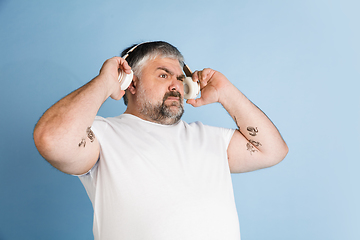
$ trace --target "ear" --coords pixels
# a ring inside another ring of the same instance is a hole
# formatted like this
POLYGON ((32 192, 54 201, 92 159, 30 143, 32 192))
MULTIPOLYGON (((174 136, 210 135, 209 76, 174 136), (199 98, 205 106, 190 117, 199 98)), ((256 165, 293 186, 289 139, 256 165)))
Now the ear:
POLYGON ((136 86, 138 82, 138 79, 134 74, 133 79, 127 90, 129 90, 129 91, 133 96, 136 92, 136 86))

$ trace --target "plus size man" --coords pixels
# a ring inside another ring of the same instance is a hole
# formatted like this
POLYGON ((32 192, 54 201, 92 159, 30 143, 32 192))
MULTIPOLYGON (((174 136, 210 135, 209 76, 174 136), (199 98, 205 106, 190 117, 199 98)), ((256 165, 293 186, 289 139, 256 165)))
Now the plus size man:
POLYGON ((34 140, 39 151, 54 167, 68 174, 78 175, 86 189, 94 209, 94 224, 93 229, 95 239, 155 239, 240 239, 239 225, 231 180, 231 173, 246 172, 275 165, 287 155, 288 148, 277 129, 264 113, 252 103, 221 73, 209 68, 193 72, 192 81, 200 83, 201 97, 194 99, 189 99, 185 102, 195 107, 217 102, 221 104, 236 122, 238 129, 231 129, 208 126, 199 122, 187 123, 181 120, 184 110, 184 59, 180 52, 167 42, 157 41, 143 43, 126 48, 121 57, 115 57, 105 61, 98 76, 85 85, 66 96, 46 111, 37 124, 34 131, 34 140), (128 109, 118 117, 103 118, 97 115, 99 108, 108 97, 119 100, 123 97, 128 109), (118 76, 120 70, 130 75, 131 69, 134 74, 130 85, 125 91, 121 90, 118 76))

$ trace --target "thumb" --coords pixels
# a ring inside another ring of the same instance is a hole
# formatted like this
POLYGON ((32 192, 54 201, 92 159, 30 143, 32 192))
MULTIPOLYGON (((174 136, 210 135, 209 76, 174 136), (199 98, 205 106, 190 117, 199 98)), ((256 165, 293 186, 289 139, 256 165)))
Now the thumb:
POLYGON ((119 100, 125 95, 125 91, 124 90, 120 90, 120 89, 119 87, 119 91, 115 91, 110 97, 115 100, 119 100))
POLYGON ((199 107, 204 105, 205 104, 202 98, 199 98, 195 99, 189 99, 185 102, 189 104, 190 104, 194 107, 199 107))

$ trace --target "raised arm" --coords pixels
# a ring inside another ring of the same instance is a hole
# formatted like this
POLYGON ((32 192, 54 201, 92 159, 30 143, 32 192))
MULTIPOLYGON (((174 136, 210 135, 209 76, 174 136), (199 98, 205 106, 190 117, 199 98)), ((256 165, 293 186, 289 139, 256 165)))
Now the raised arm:
POLYGON ((186 101, 195 107, 215 102, 220 102, 237 124, 238 128, 235 132, 230 142, 228 149, 228 157, 231 172, 235 173, 246 172, 268 167, 275 165, 284 159, 288 151, 288 147, 282 138, 278 130, 265 114, 249 100, 221 73, 211 69, 207 68, 203 70, 194 72, 193 79, 195 81, 200 80, 201 94, 201 98, 186 101))
POLYGON ((91 126, 100 107, 109 96, 116 100, 121 99, 125 92, 120 89, 120 85, 118 81, 118 68, 124 69, 126 73, 130 73, 130 68, 125 60, 119 57, 115 57, 105 61, 98 76, 83 86, 66 96, 56 103, 45 112, 36 125, 34 131, 34 141, 37 148, 40 153, 48 162, 61 171, 70 174, 82 174, 90 170, 97 160, 99 156, 99 144, 91 129, 91 126))

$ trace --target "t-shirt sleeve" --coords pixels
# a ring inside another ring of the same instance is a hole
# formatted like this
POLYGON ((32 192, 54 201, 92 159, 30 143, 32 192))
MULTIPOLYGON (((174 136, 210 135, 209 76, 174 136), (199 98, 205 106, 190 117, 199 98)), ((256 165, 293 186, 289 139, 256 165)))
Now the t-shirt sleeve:
POLYGON ((228 147, 229 146, 231 139, 235 131, 235 129, 221 128, 222 133, 223 132, 225 143, 228 147))
MULTIPOLYGON (((80 179, 86 190, 88 194, 90 199, 94 197, 95 191, 95 186, 97 178, 97 171, 100 158, 100 155, 99 158, 95 164, 87 173, 80 175, 75 175, 80 179)), ((106 129, 108 125, 105 118, 98 116, 96 116, 92 126, 91 127, 92 131, 93 131, 95 136, 98 140, 98 141, 101 146, 101 140, 103 136, 103 133, 106 129)), ((100 146, 100 150, 101 152, 101 148, 100 146)))
MULTIPOLYGON (((218 141, 222 141, 222 143, 226 146, 226 150, 227 148, 235 131, 235 129, 220 127, 211 126, 207 125, 204 125, 205 130, 209 135, 207 136, 212 137, 218 141)), ((198 122, 197 124, 199 124, 198 122)))
MULTIPOLYGON (((105 130, 107 127, 106 119, 102 117, 98 116, 96 116, 93 123, 91 127, 91 129, 94 133, 95 137, 98 141, 100 145, 101 143, 102 135, 105 130)), ((99 158, 98 160, 95 164, 88 172, 81 175, 74 175, 80 177, 85 176, 94 171, 96 168, 98 164, 99 158)))

